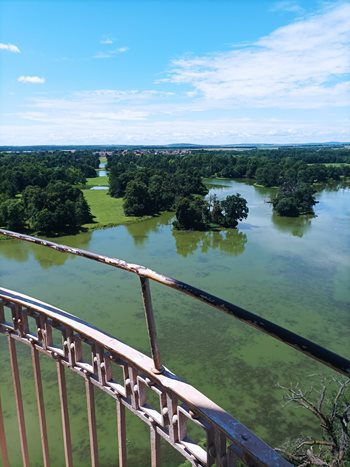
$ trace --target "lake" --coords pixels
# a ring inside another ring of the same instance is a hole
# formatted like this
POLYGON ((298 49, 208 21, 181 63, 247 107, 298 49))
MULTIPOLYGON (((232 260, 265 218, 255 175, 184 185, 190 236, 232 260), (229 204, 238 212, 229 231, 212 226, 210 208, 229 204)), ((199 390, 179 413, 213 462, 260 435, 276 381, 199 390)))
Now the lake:
MULTIPOLYGON (((143 222, 59 238, 57 242, 145 265, 160 272, 187 282, 254 312, 345 356, 350 357, 348 341, 350 322, 350 192, 349 188, 327 189, 317 194, 316 217, 281 218, 273 214, 271 204, 267 202, 273 190, 231 180, 211 180, 211 192, 222 198, 237 191, 249 202, 249 216, 237 229, 215 232, 179 232, 172 229, 172 213, 167 213, 143 222)), ((286 437, 317 433, 317 426, 307 414, 282 405, 282 391, 276 387, 277 383, 285 385, 298 381, 307 384, 319 380, 319 375, 330 375, 331 371, 284 345, 215 310, 156 284, 152 285, 153 298, 162 358, 166 366, 210 397, 273 446, 278 446, 286 437)), ((90 322, 149 355, 148 344, 138 278, 127 273, 76 257, 67 256, 38 246, 11 240, 0 240, 0 284, 58 306, 90 322)), ((88 462, 88 436, 83 381, 67 374, 70 404, 74 450, 74 465, 83 466, 88 462)), ((116 465, 117 453, 113 402, 104 394, 96 394, 101 462, 103 466, 116 465)), ((57 399, 55 368, 52 362, 42 357, 42 366, 46 372, 45 397, 49 404, 48 425, 53 465, 59 465, 63 455, 57 399)), ((34 392, 29 351, 18 346, 26 414, 31 437, 30 452, 34 465, 42 465, 38 428, 31 429, 37 422, 36 408, 32 403, 34 392)), ((8 362, 0 361, 2 403, 5 408, 6 426, 12 432, 9 441, 12 465, 20 465, 18 448, 19 442, 8 362)), ((128 449, 131 466, 138 466, 147 454, 149 432, 141 422, 128 416, 128 449)), ((172 466, 180 464, 182 459, 162 444, 163 465, 172 466)), ((1 350, 7 353, 5 339, 0 335, 1 350)))

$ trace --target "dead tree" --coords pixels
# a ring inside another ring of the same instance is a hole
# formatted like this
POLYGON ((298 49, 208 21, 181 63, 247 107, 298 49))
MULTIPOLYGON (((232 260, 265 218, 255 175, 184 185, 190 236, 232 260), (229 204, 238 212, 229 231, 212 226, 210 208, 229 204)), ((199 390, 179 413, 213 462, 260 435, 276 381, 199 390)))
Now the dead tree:
POLYGON ((286 391, 284 396, 285 404, 294 404, 309 411, 317 418, 322 434, 320 439, 304 436, 292 441, 287 442, 277 450, 291 462, 299 467, 321 466, 328 467, 341 467, 350 466, 350 435, 349 430, 350 408, 350 380, 337 378, 323 379, 319 387, 305 390, 297 384, 289 387, 279 386, 286 391))

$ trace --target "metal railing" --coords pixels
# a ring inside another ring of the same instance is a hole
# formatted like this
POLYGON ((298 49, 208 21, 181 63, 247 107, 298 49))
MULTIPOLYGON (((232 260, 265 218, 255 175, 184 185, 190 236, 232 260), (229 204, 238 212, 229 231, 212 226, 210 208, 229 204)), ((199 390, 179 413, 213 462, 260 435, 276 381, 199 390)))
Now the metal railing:
MULTIPOLYGON (((350 376, 350 361, 265 319, 183 282, 162 275, 142 266, 29 236, 0 229, 0 234, 13 238, 27 241, 48 247, 60 252, 77 255, 137 274, 140 278, 146 320, 152 355, 152 359, 76 317, 59 309, 19 293, 0 288, 0 332, 7 334, 21 445, 23 465, 29 466, 28 447, 15 341, 31 346, 44 466, 50 466, 44 402, 39 357, 40 352, 56 360, 66 466, 72 466, 72 448, 65 377, 65 367, 85 378, 91 459, 92 466, 98 466, 98 449, 94 397, 94 388, 98 387, 116 400, 119 465, 126 466, 126 441, 125 408, 130 410, 150 427, 151 467, 160 465, 160 436, 194 465, 203 466, 235 466, 239 462, 249 466, 286 466, 291 465, 243 425, 193 387, 182 381, 162 365, 157 340, 150 288, 150 280, 158 282, 195 298, 231 315, 268 334, 346 375, 350 376), (187 425, 190 420, 203 429, 206 435, 206 449, 188 437, 187 425), (150 390, 159 396, 159 407, 154 407, 147 399, 150 390), (83 342, 90 348, 91 360, 87 361, 83 358, 82 348, 83 342), (62 346, 53 341, 53 330, 58 331, 62 339, 62 346), (121 367, 123 378, 117 378, 113 372, 115 365, 121 367), (11 314, 11 322, 5 319, 11 314)), ((9 466, 3 418, 0 400, 0 445, 4 467, 9 466)))

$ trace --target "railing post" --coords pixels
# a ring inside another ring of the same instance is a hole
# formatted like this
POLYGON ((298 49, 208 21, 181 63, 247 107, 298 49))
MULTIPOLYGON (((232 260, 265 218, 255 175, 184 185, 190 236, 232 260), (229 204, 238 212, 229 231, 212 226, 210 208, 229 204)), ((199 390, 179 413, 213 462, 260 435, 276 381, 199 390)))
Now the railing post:
POLYGON ((154 364, 154 372, 159 374, 164 371, 161 361, 157 338, 155 321, 153 311, 149 280, 147 277, 140 276, 142 296, 143 300, 148 333, 151 347, 151 351, 154 364))
POLYGON ((41 438, 43 459, 43 463, 44 467, 50 467, 49 452, 47 430, 43 392, 41 373, 39 355, 38 351, 33 342, 32 347, 32 362, 34 374, 35 388, 37 403, 40 430, 41 438))
POLYGON ((127 458, 126 435, 126 427, 125 412, 125 408, 119 398, 116 399, 117 419, 117 427, 118 443, 119 465, 121 467, 127 467, 127 458))
POLYGON ((1 403, 1 397, 0 399, 0 445, 2 461, 2 465, 5 467, 9 467, 10 466, 9 461, 7 447, 5 430, 4 425, 3 415, 1 403))
POLYGON ((89 433, 90 444, 91 464, 92 467, 98 467, 99 463, 98 456, 98 446, 96 425, 95 402, 94 393, 94 389, 93 385, 88 377, 87 377, 85 381, 86 392, 87 406, 88 419, 89 433))
POLYGON ((58 385, 60 401, 61 409, 61 415, 63 435, 64 446, 65 460, 66 467, 73 467, 72 452, 71 436, 70 431, 69 416, 68 407, 68 401, 66 389, 66 382, 65 377, 64 368, 62 364, 58 358, 56 364, 58 380, 58 385))
POLYGON ((16 403, 17 411, 18 422, 20 437, 21 449, 23 464, 24 467, 29 467, 29 456, 24 415, 23 402, 20 379, 17 357, 15 342, 9 333, 8 339, 10 358, 14 391, 16 403))

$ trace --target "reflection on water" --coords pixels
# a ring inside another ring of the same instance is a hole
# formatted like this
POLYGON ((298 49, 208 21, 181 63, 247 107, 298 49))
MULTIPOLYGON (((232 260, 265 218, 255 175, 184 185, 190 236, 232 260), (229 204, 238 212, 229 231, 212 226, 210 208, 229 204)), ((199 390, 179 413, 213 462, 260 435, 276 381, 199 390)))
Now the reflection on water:
MULTIPOLYGON (((0 240, 0 259, 1 257, 18 262, 24 262, 29 261, 33 256, 43 269, 47 269, 56 266, 63 265, 68 259, 73 260, 77 257, 61 253, 54 250, 30 243, 26 243, 18 240, 0 240)), ((83 249, 88 249, 92 234, 91 232, 85 232, 87 233, 77 235, 61 237, 57 240, 58 243, 66 244, 66 245, 83 249)), ((47 240, 56 241, 55 237, 47 240)))
POLYGON ((89 189, 93 190, 108 190, 109 188, 109 186, 94 186, 89 189))
POLYGON ((27 261, 29 254, 28 247, 25 243, 18 240, 14 240, 0 239, 0 256, 10 260, 14 260, 18 262, 23 262, 27 261))
POLYGON ((247 239, 246 234, 236 229, 226 229, 228 230, 216 231, 207 231, 203 232, 197 231, 186 232, 173 230, 172 234, 175 239, 177 253, 185 257, 194 253, 197 249, 202 253, 206 253, 211 249, 220 251, 232 255, 240 255, 244 250, 247 239))
POLYGON ((127 232, 132 236, 135 246, 142 246, 149 236, 150 232, 157 232, 163 226, 169 225, 175 214, 167 212, 158 216, 142 221, 129 224, 126 225, 127 232))
POLYGON ((311 215, 306 215, 294 218, 278 216, 277 214, 273 213, 271 219, 274 225, 280 232, 293 234, 291 235, 302 238, 305 233, 311 228, 312 220, 315 217, 311 215))

